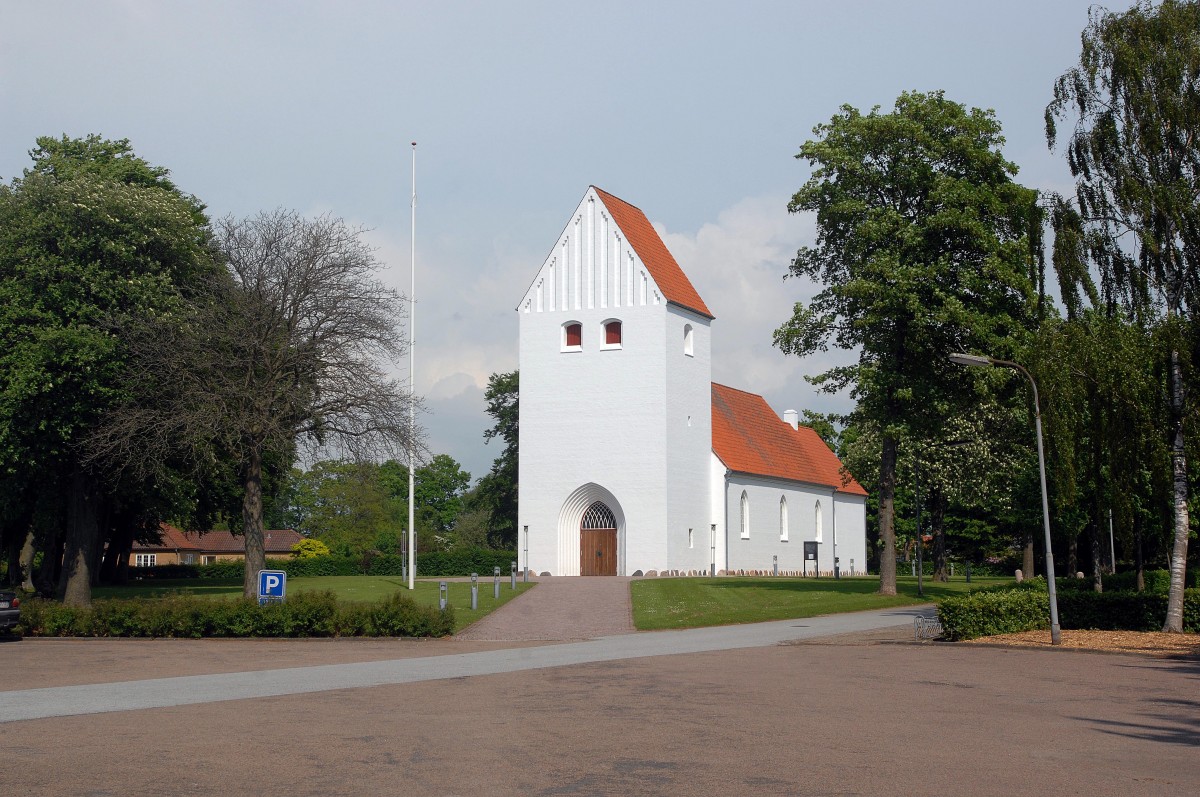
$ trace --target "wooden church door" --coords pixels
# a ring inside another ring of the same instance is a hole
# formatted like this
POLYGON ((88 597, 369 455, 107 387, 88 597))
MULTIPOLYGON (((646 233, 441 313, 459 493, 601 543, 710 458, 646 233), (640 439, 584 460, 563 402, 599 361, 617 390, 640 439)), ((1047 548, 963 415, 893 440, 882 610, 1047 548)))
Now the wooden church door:
POLYGON ((580 576, 604 576, 617 574, 617 533, 615 517, 610 509, 601 502, 597 501, 590 506, 584 514, 580 530, 580 576))

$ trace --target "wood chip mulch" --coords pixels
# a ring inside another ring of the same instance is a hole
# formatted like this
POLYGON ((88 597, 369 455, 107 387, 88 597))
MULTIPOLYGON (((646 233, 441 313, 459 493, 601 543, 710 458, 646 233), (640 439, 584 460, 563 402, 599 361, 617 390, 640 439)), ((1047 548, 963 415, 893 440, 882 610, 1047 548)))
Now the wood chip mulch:
MULTIPOLYGON (((1076 630, 1062 630, 1060 648, 1141 654, 1160 657, 1200 657, 1200 634, 1182 633, 1076 630)), ((970 640, 964 644, 980 643, 1020 647, 1052 648, 1049 630, 991 636, 970 640)))

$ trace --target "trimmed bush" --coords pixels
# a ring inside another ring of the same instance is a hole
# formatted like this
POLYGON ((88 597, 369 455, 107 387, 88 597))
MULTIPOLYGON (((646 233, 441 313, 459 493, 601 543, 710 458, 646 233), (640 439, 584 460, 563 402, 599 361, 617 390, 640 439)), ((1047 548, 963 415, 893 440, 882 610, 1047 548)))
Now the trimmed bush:
MULTIPOLYGON (((945 598, 938 604, 938 614, 947 638, 955 641, 1000 634, 1049 629, 1049 602, 1044 580, 1036 579, 1019 587, 1001 590, 985 590, 945 598)), ((1101 593, 1085 590, 1057 590, 1060 626, 1064 629, 1159 631, 1166 616, 1168 599, 1165 593, 1107 592, 1101 593)), ((1200 633, 1200 589, 1185 590, 1184 611, 1184 631, 1200 633)))
POLYGON ((454 632, 453 608, 443 611, 416 603, 410 596, 399 592, 375 604, 340 604, 332 592, 299 592, 282 603, 262 605, 242 599, 216 600, 186 595, 173 595, 155 598, 97 600, 89 610, 71 607, 34 598, 22 603, 22 615, 18 630, 29 636, 165 637, 185 638, 222 637, 395 636, 445 636, 454 632))
POLYGON ((938 616, 947 639, 958 641, 987 636, 1048 628, 1049 601, 1044 589, 1040 592, 1029 588, 1010 588, 1001 590, 983 590, 946 598, 938 603, 938 616))

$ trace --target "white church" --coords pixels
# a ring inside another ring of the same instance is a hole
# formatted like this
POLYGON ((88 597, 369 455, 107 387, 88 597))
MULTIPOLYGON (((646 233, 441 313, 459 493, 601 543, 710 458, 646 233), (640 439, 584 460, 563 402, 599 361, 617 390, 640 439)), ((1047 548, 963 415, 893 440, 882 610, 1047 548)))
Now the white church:
POLYGON ((779 418, 761 396, 711 382, 711 312, 641 210, 593 186, 586 193, 519 304, 519 567, 550 575, 642 575, 652 571, 688 574, 759 572, 860 573, 866 570, 865 492, 813 430, 799 425, 794 410, 779 418))

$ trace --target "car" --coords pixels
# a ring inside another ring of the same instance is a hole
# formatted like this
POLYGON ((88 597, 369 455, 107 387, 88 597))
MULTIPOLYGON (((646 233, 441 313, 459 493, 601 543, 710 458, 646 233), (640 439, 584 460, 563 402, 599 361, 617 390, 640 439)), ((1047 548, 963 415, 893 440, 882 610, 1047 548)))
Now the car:
POLYGON ((0 633, 7 633, 19 622, 20 616, 20 600, 15 592, 4 590, 0 590, 0 633))

